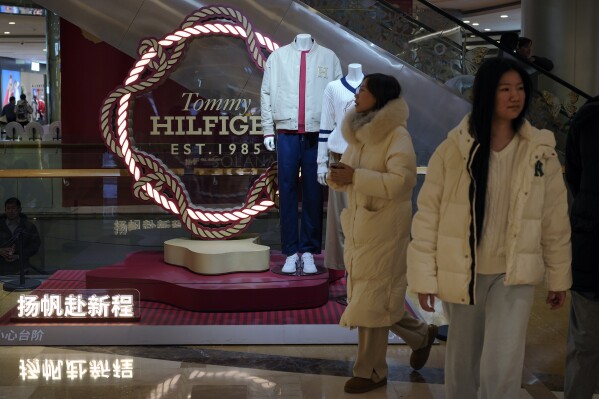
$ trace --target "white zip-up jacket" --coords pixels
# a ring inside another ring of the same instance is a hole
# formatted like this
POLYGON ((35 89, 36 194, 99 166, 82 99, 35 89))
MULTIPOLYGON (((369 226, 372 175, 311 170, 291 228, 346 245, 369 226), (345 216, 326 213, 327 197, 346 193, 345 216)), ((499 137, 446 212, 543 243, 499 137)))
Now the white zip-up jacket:
MULTIPOLYGON (((418 293, 434 294, 442 301, 461 304, 473 304, 476 290, 474 276, 477 272, 474 197, 470 166, 477 147, 469 132, 469 114, 461 122, 438 147, 429 162, 426 178, 418 197, 418 210, 412 222, 412 241, 409 246, 407 256, 408 267, 407 278, 411 290, 418 293)), ((565 291, 572 285, 571 265, 570 225, 568 216, 567 193, 559 161, 554 147, 556 143, 552 132, 535 128, 526 121, 519 131, 521 141, 517 150, 511 187, 505 187, 510 193, 510 199, 506 240, 506 285, 535 285, 545 280, 548 291, 565 291)))
MULTIPOLYGON (((261 115, 263 134, 266 136, 274 134, 275 129, 298 130, 299 89, 301 54, 294 40, 293 42, 274 51, 266 61, 261 89, 261 115)), ((306 57, 305 116, 305 132, 318 132, 320 128, 320 119, 323 93, 328 83, 342 77, 342 72, 339 60, 333 51, 319 45, 314 41, 312 47, 306 57)))

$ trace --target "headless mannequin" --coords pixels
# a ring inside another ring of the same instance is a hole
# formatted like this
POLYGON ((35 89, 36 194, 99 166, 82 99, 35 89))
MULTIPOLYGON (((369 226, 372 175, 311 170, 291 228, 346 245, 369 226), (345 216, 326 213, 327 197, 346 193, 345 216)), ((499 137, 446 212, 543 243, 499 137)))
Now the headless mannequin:
MULTIPOLYGON (((348 64, 348 73, 344 78, 330 83, 325 90, 323 101, 321 125, 317 162, 317 180, 322 185, 327 185, 327 176, 330 165, 340 161, 341 156, 347 148, 347 143, 341 132, 341 125, 347 110, 353 106, 355 99, 355 90, 361 83, 364 77, 361 64, 356 63, 348 64), (323 138, 327 131, 331 132, 323 138)), ((327 207, 325 247, 325 267, 331 270, 345 270, 345 264, 343 256, 344 248, 344 238, 340 221, 340 214, 343 209, 348 207, 348 200, 347 193, 333 190, 329 188, 327 207)), ((346 297, 336 299, 342 304, 347 305, 346 297)))
POLYGON ((301 51, 307 51, 311 49, 313 43, 311 35, 303 33, 304 34, 298 34, 295 39, 296 44, 298 49, 301 51))
MULTIPOLYGON (((294 40, 298 49, 301 51, 307 51, 311 49, 313 42, 312 38, 310 34, 298 34, 294 40)), ((269 151, 275 151, 275 141, 273 136, 266 136, 263 141, 265 148, 269 151)))
MULTIPOLYGON (((362 65, 357 63, 353 63, 348 65, 348 73, 345 78, 348 84, 349 84, 353 87, 358 87, 363 80, 364 76, 362 69, 362 65)), ((318 182, 322 185, 327 185, 326 181, 328 172, 324 171, 318 173, 318 182)))
POLYGON ((265 148, 277 152, 280 205, 281 251, 287 257, 281 270, 282 274, 313 274, 319 272, 315 264, 313 255, 321 253, 322 243, 323 191, 317 180, 317 161, 322 94, 329 82, 339 79, 342 75, 340 63, 333 51, 317 44, 310 34, 299 34, 294 38, 293 42, 274 51, 267 61, 261 91, 261 106, 265 148), (300 208, 299 196, 300 188, 303 195, 300 208))
POLYGON ((356 87, 361 83, 364 77, 364 75, 362 71, 362 65, 357 63, 353 63, 348 65, 348 73, 346 77, 346 80, 351 86, 356 87))

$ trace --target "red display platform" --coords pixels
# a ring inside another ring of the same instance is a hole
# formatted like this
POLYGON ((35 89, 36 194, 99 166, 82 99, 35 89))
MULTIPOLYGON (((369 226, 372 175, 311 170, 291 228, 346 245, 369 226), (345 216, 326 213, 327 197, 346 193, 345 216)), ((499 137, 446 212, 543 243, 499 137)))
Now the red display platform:
MULTIPOLYGON (((164 262, 162 251, 143 251, 130 254, 123 263, 100 268, 86 272, 86 289, 106 289, 133 288, 139 290, 142 301, 149 301, 165 303, 183 309, 204 312, 226 312, 267 311, 283 309, 299 309, 319 307, 327 303, 329 295, 329 273, 315 275, 297 276, 287 276, 274 273, 270 271, 255 273, 236 273, 220 275, 202 275, 194 273, 183 267, 169 265, 164 262)), ((271 252, 271 270, 284 262, 285 256, 280 253, 271 252)), ((315 255, 316 265, 322 265, 323 255, 315 255)))
MULTIPOLYGON (((197 312, 178 308, 170 305, 142 300, 140 304, 141 312, 141 319, 138 325, 149 326, 241 326, 245 325, 254 326, 266 325, 270 326, 283 325, 336 325, 345 307, 336 302, 335 299, 345 294, 345 283, 343 278, 330 283, 328 295, 329 300, 325 305, 315 308, 306 309, 242 312, 197 312)), ((44 281, 38 290, 77 290, 86 288, 86 275, 91 271, 75 270, 59 270, 44 281)), ((15 325, 10 319, 16 312, 16 308, 5 313, 0 319, 0 327, 15 325)))

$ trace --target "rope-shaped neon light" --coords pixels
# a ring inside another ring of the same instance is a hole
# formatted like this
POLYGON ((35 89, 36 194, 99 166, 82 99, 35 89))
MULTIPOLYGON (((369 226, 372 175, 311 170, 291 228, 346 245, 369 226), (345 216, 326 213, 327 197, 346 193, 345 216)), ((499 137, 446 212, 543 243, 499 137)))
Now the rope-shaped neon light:
POLYGON ((134 195, 141 199, 155 202, 164 209, 178 216, 187 229, 197 236, 206 239, 216 239, 231 238, 245 230, 254 217, 266 212, 275 204, 277 163, 267 169, 254 183, 248 192, 244 204, 240 207, 219 210, 193 206, 190 202, 189 195, 180 180, 162 161, 151 154, 131 148, 129 134, 128 119, 131 95, 145 92, 168 77, 173 68, 182 58, 184 52, 190 43, 190 38, 220 35, 242 38, 253 61, 259 69, 263 71, 266 59, 261 51, 265 50, 271 52, 280 47, 270 39, 254 31, 247 18, 236 10, 226 7, 209 6, 202 8, 188 16, 180 29, 159 40, 149 38, 142 41, 138 49, 139 59, 130 70, 124 84, 108 95, 101 109, 100 123, 105 143, 108 148, 123 160, 134 179, 133 187, 134 195), (231 22, 219 22, 224 19, 231 22))

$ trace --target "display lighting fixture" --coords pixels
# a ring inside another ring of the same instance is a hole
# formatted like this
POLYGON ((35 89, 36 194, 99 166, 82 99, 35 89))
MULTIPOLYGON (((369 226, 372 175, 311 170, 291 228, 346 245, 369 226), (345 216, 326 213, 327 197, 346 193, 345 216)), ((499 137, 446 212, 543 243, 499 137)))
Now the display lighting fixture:
POLYGON ((13 21, 8 22, 9 25, 13 25, 17 24, 13 21))
POLYGON ((471 23, 470 22, 469 20, 464 20, 463 22, 467 24, 471 23))
POLYGON ((479 26, 479 23, 475 23, 477 22, 473 23, 472 22, 472 26, 479 26))
POLYGON ((506 14, 502 15, 501 14, 500 18, 508 18, 508 15, 504 15, 506 14))
POLYGON ((489 28, 485 28, 484 31, 491 31, 491 29, 489 28))

